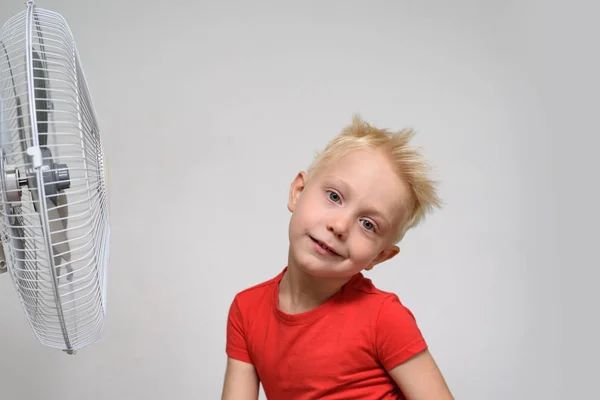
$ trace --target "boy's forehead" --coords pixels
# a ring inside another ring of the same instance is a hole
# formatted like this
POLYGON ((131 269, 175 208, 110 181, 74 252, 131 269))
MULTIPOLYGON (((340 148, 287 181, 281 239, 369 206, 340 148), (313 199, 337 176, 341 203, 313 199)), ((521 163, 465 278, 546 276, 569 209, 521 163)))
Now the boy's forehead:
POLYGON ((379 182, 392 181, 402 184, 404 183, 394 170, 390 161, 381 151, 371 150, 356 150, 332 159, 322 165, 321 170, 319 174, 323 176, 337 176, 344 177, 346 181, 355 181, 358 183, 371 184, 375 185, 379 182))

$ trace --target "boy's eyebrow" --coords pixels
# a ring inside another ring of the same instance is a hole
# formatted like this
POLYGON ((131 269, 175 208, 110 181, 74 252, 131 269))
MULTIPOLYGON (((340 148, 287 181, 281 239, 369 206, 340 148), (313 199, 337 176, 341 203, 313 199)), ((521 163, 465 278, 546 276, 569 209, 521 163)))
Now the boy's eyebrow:
POLYGON ((325 180, 333 181, 337 184, 344 187, 345 189, 350 190, 351 188, 345 181, 339 178, 334 176, 329 175, 324 177, 325 180))
MULTIPOLYGON (((386 226, 388 229, 391 225, 390 221, 386 218, 384 214, 376 209, 372 208, 370 208, 366 211, 370 214, 373 214, 377 216, 386 226)), ((334 176, 329 175, 324 177, 325 181, 329 180, 332 181, 341 186, 346 190, 350 190, 351 192, 351 186, 348 184, 342 179, 334 176)))
POLYGON ((327 181, 331 181, 336 184, 343 187, 346 190, 351 191, 351 186, 347 184, 344 180, 335 176, 329 175, 325 176, 324 175, 324 180, 327 181))

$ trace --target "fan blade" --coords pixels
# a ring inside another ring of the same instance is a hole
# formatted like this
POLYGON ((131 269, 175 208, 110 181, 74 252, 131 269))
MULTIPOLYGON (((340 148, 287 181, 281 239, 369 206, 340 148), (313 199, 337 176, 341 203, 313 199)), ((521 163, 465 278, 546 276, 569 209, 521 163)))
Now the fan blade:
POLYGON ((63 223, 65 229, 67 228, 68 220, 67 221, 68 215, 68 207, 67 196, 64 192, 60 192, 60 194, 59 195, 55 197, 56 201, 57 210, 63 223))
MULTIPOLYGON (((70 248, 66 232, 67 224, 67 220, 62 217, 59 209, 48 209, 48 216, 54 252, 69 262, 71 257, 70 252, 70 248)), ((51 203, 47 205, 51 208, 51 203)))
MULTIPOLYGON (((53 243, 52 248, 55 255, 55 265, 57 273, 57 276, 61 276, 61 268, 63 261, 69 263, 71 259, 70 247, 66 231, 67 225, 67 220, 62 218, 67 216, 66 211, 58 211, 67 207, 62 207, 48 210, 48 214, 50 230, 52 243, 53 243)), ((71 264, 67 264, 67 280, 72 281, 72 268, 71 264)), ((50 209, 52 206, 51 202, 47 202, 50 209)), ((60 196, 66 199, 65 195, 60 196)))

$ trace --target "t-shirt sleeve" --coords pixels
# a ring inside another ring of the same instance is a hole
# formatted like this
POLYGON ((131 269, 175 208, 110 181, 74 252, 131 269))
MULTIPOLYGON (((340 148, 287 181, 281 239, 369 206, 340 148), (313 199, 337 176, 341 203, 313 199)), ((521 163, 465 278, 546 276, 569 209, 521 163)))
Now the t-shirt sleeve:
POLYGON ((230 307, 228 317, 227 327, 226 354, 231 358, 244 362, 251 363, 251 361, 248 350, 242 314, 239 305, 239 299, 236 295, 230 307))
POLYGON ((427 349, 427 344, 421 332, 411 311, 402 304, 396 295, 391 295, 382 302, 377 320, 376 327, 376 349, 379 360, 386 370, 390 370, 426 349, 427 349))

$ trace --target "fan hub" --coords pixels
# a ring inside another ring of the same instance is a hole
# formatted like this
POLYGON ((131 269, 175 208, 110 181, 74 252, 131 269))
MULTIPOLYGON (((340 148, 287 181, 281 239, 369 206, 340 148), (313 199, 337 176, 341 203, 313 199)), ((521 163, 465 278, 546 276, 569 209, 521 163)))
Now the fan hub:
MULTIPOLYGON (((45 187, 46 196, 55 196, 62 191, 70 188, 70 176, 67 164, 57 163, 53 162, 51 150, 43 146, 40 151, 43 157, 43 163, 45 187)), ((6 186, 6 194, 8 202, 20 202, 22 195, 21 189, 23 186, 36 187, 33 180, 30 185, 30 179, 33 179, 33 173, 31 170, 28 178, 22 176, 20 170, 10 165, 5 165, 4 169, 6 186)))
POLYGON ((27 179, 21 177, 19 169, 10 165, 5 166, 6 197, 9 202, 20 202, 22 193, 20 188, 28 184, 27 179))

